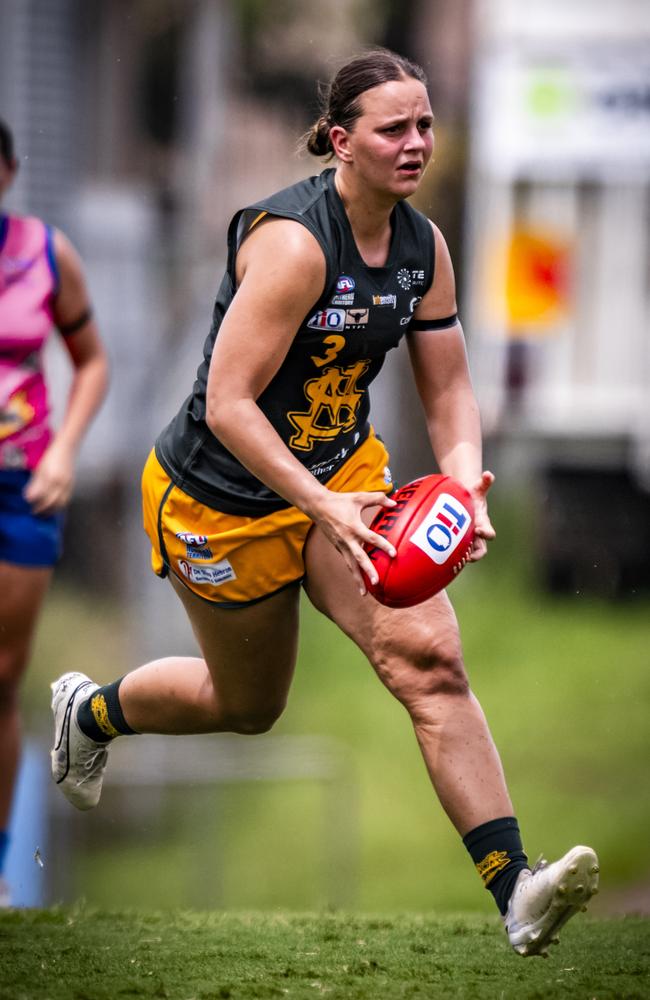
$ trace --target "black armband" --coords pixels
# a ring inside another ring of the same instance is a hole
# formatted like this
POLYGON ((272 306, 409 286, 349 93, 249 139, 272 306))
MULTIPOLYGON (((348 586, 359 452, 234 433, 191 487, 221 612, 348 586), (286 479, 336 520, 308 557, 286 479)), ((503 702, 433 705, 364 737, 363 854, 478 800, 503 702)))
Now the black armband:
POLYGON ((70 323, 63 325, 58 325, 58 329, 63 336, 67 336, 76 332, 89 322, 93 315, 93 310, 89 306, 78 318, 70 323))
POLYGON ((412 319, 408 327, 408 331, 417 331, 436 330, 450 328, 458 322, 458 314, 455 313, 447 317, 427 320, 412 319))

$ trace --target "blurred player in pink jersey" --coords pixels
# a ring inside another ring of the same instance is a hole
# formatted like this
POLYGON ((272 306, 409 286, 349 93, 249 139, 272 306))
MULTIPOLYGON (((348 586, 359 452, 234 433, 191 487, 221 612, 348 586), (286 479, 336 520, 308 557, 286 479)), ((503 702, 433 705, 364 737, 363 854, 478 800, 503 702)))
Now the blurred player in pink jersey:
POLYGON ((108 362, 92 313, 80 259, 65 235, 35 218, 10 215, 1 211, 2 200, 18 169, 11 131, 0 119, 0 905, 9 905, 9 888, 1 875, 8 845, 8 825, 20 749, 19 684, 27 663, 38 615, 61 548, 62 514, 73 489, 75 459, 82 437, 104 397, 108 380, 108 362), (63 420, 58 432, 51 431, 42 350, 53 327, 59 330, 75 371, 63 420))

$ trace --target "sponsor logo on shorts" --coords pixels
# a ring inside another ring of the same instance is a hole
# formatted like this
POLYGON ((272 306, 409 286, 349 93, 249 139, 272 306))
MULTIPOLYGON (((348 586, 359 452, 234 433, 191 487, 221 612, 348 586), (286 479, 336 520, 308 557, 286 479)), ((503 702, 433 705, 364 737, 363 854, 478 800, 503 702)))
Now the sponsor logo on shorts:
POLYGON ((344 310, 327 308, 329 309, 320 310, 311 317, 307 323, 307 327, 311 329, 328 330, 338 330, 344 328, 346 314, 344 310))
POLYGON ((337 292, 352 292, 355 288, 355 280, 351 277, 347 275, 340 275, 337 281, 336 288, 337 292))
POLYGON ((189 546, 203 547, 207 542, 207 536, 190 532, 181 531, 176 533, 175 537, 189 546))
POLYGON ((200 548, 186 544, 186 558, 191 559, 213 559, 213 553, 209 547, 204 547, 200 548))
POLYGON ((350 309, 345 312, 345 323, 346 327, 351 327, 365 325, 369 322, 369 308, 363 309, 350 309))
POLYGON ((206 584, 218 586, 236 579, 236 575, 228 559, 223 559, 217 563, 209 565, 200 565, 181 559, 178 563, 179 569, 185 578, 198 585, 206 584))
POLYGON ((470 515, 463 505, 454 497, 443 492, 436 500, 433 506, 409 540, 419 547, 432 561, 439 565, 445 563, 467 534, 471 523, 470 515))
POLYGON ((373 295, 372 300, 372 304, 375 306, 396 308, 397 302, 397 296, 394 294, 388 294, 386 295, 373 295))

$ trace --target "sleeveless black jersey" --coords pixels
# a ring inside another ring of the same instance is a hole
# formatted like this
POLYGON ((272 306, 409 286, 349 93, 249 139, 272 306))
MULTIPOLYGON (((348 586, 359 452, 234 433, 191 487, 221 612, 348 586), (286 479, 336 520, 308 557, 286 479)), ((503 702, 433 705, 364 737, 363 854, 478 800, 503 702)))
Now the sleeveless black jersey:
MULTIPOLYGON (((406 202, 397 203, 392 214, 392 239, 385 267, 368 267, 359 255, 348 219, 334 183, 334 169, 328 169, 237 213, 229 226, 227 268, 216 299, 211 330, 204 346, 204 356, 191 394, 156 442, 156 456, 174 483, 201 503, 226 513, 259 516, 288 506, 287 502, 260 482, 221 443, 205 424, 207 376, 215 338, 236 289, 235 256, 242 238, 262 213, 302 222, 318 241, 326 258, 325 290, 303 320, 281 367, 256 402, 288 448, 321 482, 326 483, 369 434, 369 385, 380 371, 387 351, 397 346, 410 321, 412 313, 433 280, 435 246, 430 222, 406 202)), ((299 270, 295 275, 296 287, 300 281, 299 270)))

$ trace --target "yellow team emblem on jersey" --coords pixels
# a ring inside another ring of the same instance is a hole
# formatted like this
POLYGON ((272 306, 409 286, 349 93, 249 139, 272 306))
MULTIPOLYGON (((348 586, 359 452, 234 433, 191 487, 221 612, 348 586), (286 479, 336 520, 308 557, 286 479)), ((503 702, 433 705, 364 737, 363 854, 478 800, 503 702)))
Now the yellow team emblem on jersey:
POLYGON ((311 405, 307 411, 293 411, 286 414, 296 431, 289 441, 291 447, 305 451, 310 450, 316 442, 335 439, 340 433, 354 429, 357 411, 364 392, 357 388, 358 381, 368 369, 370 362, 365 359, 345 367, 329 367, 317 378, 307 381, 304 386, 304 393, 311 405))

